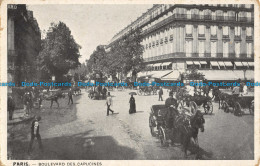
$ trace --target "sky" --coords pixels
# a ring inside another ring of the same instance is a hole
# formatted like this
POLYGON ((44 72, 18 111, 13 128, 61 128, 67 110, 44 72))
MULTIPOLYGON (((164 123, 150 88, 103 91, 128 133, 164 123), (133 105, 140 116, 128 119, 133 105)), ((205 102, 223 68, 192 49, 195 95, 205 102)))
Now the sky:
POLYGON ((152 4, 137 5, 131 4, 132 5, 118 4, 119 5, 111 4, 102 5, 97 4, 93 5, 90 4, 70 5, 61 4, 57 5, 51 5, 27 5, 29 10, 33 11, 34 16, 38 23, 41 31, 49 29, 51 22, 57 23, 60 21, 64 22, 70 29, 73 36, 76 42, 82 47, 80 51, 81 57, 79 60, 82 63, 89 58, 98 45, 105 45, 109 43, 113 36, 125 27, 135 20, 150 8, 152 7, 152 4))

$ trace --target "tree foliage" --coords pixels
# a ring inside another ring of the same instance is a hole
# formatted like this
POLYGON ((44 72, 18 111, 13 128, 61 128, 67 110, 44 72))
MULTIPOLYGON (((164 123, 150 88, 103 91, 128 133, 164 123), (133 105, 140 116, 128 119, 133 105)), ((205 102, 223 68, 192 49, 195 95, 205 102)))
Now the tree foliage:
POLYGON ((61 22, 57 23, 59 24, 52 23, 46 35, 46 37, 42 42, 42 50, 40 53, 40 63, 43 74, 43 77, 49 77, 53 75, 56 76, 56 80, 58 81, 62 81, 64 75, 67 74, 70 69, 74 69, 78 67, 80 64, 78 58, 79 60, 80 55, 79 53, 80 45, 77 44, 74 39, 69 28, 67 27, 65 23, 61 22))
POLYGON ((98 46, 97 48, 90 57, 87 64, 89 70, 94 69, 98 70, 104 73, 114 76, 117 74, 115 73, 121 73, 126 74, 130 71, 132 70, 139 71, 143 69, 144 69, 145 65, 143 63, 143 58, 142 56, 144 48, 141 44, 142 38, 140 29, 136 29, 138 30, 132 31, 121 39, 113 44, 111 47, 110 51, 106 52, 104 47, 102 46, 98 46))

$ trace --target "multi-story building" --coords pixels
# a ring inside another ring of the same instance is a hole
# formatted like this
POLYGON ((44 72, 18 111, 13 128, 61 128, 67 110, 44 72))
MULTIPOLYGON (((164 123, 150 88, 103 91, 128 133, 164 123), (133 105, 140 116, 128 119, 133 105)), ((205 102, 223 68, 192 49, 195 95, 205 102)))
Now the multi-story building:
POLYGON ((162 4, 160 5, 155 5, 136 20, 114 36, 108 47, 118 40, 132 29, 141 28, 143 37, 142 44, 144 48, 143 58, 146 63, 154 71, 141 73, 137 76, 155 76, 159 78, 173 80, 178 78, 177 73, 183 72, 192 66, 196 66, 205 76, 207 80, 223 80, 252 79, 254 76, 254 41, 254 6, 250 4, 219 4, 198 5, 178 4, 162 4), (157 72, 162 70, 166 70, 163 72, 157 72))
POLYGON ((34 81, 37 77, 37 59, 41 46, 41 35, 39 27, 37 22, 33 16, 33 12, 26 9, 26 5, 8 5, 8 21, 7 28, 8 34, 7 38, 8 56, 8 81, 12 81, 19 85, 21 81, 34 81))

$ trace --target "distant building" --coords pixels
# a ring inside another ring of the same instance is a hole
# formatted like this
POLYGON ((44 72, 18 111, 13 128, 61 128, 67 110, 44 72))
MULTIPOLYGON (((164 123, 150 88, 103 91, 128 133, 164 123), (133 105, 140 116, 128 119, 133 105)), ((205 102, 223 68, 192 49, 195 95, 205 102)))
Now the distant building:
POLYGON ((127 33, 141 27, 143 37, 142 44, 144 47, 143 59, 150 68, 151 72, 144 72, 138 73, 138 77, 156 77, 165 80, 175 80, 179 79, 179 73, 184 72, 192 66, 196 66, 205 76, 209 80, 223 80, 252 79, 254 76, 254 43, 253 39, 254 33, 254 6, 250 4, 228 4, 230 5, 222 4, 221 5, 213 4, 196 5, 190 4, 162 4, 155 5, 132 23, 115 35, 107 47, 108 50, 116 41, 121 39, 127 33))
POLYGON ((8 56, 8 81, 16 82, 19 86, 20 81, 36 81, 38 68, 37 67, 37 60, 41 46, 41 35, 39 27, 37 22, 33 16, 33 12, 26 9, 26 5, 8 5, 8 21, 7 28, 8 34, 7 38, 8 56))

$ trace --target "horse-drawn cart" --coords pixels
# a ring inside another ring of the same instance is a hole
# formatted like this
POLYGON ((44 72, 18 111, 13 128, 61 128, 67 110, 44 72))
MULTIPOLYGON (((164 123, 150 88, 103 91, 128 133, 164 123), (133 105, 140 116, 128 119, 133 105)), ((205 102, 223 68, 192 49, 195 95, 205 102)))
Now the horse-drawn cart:
POLYGON ((213 106, 211 98, 206 96, 200 95, 191 96, 191 95, 186 94, 184 95, 180 98, 178 98, 178 103, 179 103, 183 106, 185 102, 187 106, 191 107, 191 113, 193 114, 198 110, 198 106, 200 106, 202 105, 204 109, 205 114, 212 114, 213 110, 213 106))
POLYGON ((254 96, 248 95, 244 96, 240 96, 228 94, 226 94, 224 100, 222 104, 222 108, 223 108, 225 112, 232 112, 235 114, 233 115, 240 115, 240 117, 243 113, 242 109, 248 108, 250 114, 254 114, 254 96), (230 109, 231 106, 233 108, 232 111, 230 109))

